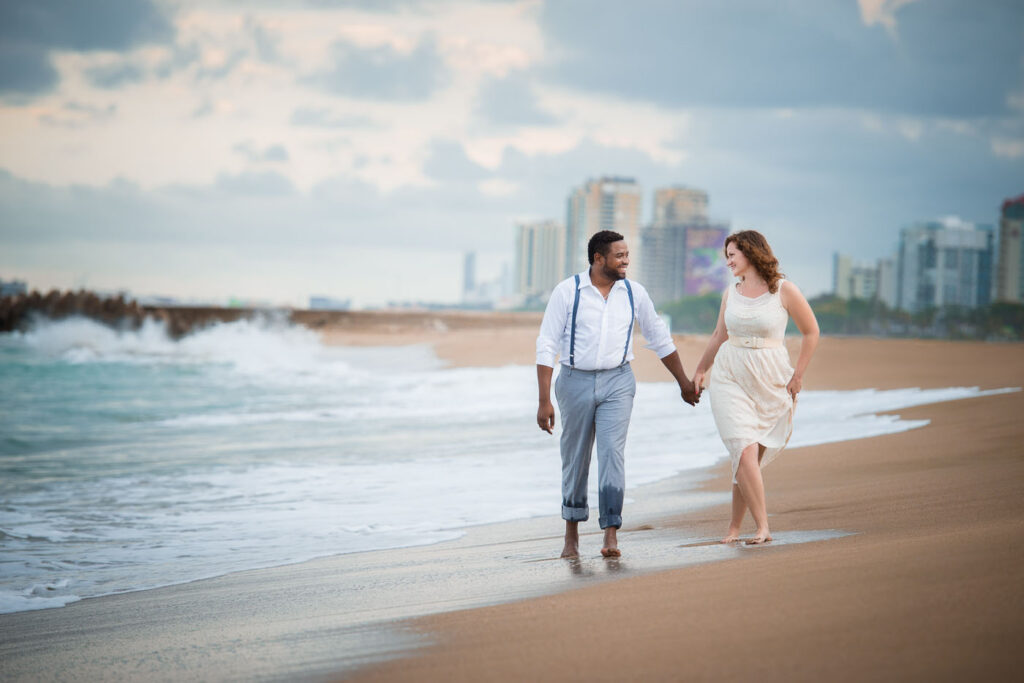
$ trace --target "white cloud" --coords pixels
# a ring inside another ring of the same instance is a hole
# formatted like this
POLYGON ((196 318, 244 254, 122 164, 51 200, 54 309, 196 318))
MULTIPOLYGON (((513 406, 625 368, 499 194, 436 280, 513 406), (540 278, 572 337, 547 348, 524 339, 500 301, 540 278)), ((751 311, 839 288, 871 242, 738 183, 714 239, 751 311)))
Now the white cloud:
POLYGON ((520 190, 520 184, 518 183, 502 179, 495 178, 481 181, 477 185, 481 193, 487 196, 496 197, 504 197, 513 195, 520 190))
POLYGON ((1000 157, 1011 159, 1017 159, 1024 158, 1024 139, 1015 139, 995 138, 991 140, 991 147, 994 154, 1000 157))
POLYGON ((880 24, 893 36, 897 36, 897 27, 896 12, 902 7, 917 0, 858 0, 862 20, 865 25, 869 26, 880 24))
MULTIPOLYGON (((1020 177, 1024 129, 1001 110, 903 107, 899 98, 875 97, 891 85, 883 68, 865 71, 881 85, 854 98, 799 97, 826 87, 811 82, 769 98, 781 65, 804 63, 812 46, 824 72, 862 63, 863 51, 905 47, 942 24, 941 11, 921 25, 899 12, 908 0, 862 0, 859 24, 854 6, 817 5, 810 25, 835 30, 834 17, 841 17, 840 33, 807 30, 792 14, 750 1, 763 11, 779 41, 807 34, 815 38, 779 61, 767 56, 761 66, 773 77, 753 80, 748 99, 720 100, 680 97, 693 89, 735 86, 729 52, 703 54, 714 66, 687 59, 674 22, 685 3, 639 3, 637 10, 659 41, 617 30, 630 19, 601 18, 610 33, 592 32, 572 79, 552 75, 579 22, 602 23, 566 9, 562 34, 543 28, 543 14, 569 3, 435 1, 382 11, 265 2, 170 0, 175 3, 176 41, 110 52, 59 52, 54 59, 61 80, 54 91, 23 103, 0 102, 0 169, 50 187, 33 206, 32 229, 51 224, 81 231, 88 213, 99 242, 131 239, 103 228, 134 230, 142 241, 182 240, 182 250, 203 248, 217 238, 277 245, 282 261, 300 258, 285 248, 291 241, 359 240, 366 249, 418 239, 422 231, 445 236, 454 250, 506 248, 514 216, 562 217, 568 188, 601 172, 636 176, 650 205, 650 191, 663 184, 685 183, 708 189, 714 215, 734 219, 736 227, 769 226, 795 254, 802 243, 827 252, 835 233, 871 235, 878 244, 898 221, 944 212, 974 216, 1010 190, 1002 185, 1020 177), (416 102, 326 92, 308 79, 331 66, 332 46, 339 42, 405 57, 429 40, 447 78, 416 102), (518 116, 488 117, 480 113, 486 85, 515 78, 530 101, 518 116), (606 38, 613 33, 643 58, 609 53, 606 38), (897 15, 903 20, 901 46, 863 25, 898 29, 897 15), (856 43, 856 49, 828 53, 826 33, 835 44, 856 43), (579 73, 593 77, 601 87, 581 89, 579 73), (619 73, 608 67, 621 57, 627 65, 619 73), (114 67, 137 66, 126 78, 114 67), (134 190, 114 191, 120 178, 134 190)), ((1000 103, 1024 111, 1024 95, 1006 94, 1001 80, 977 96, 956 78, 931 81, 923 99, 970 103, 997 89, 1000 103)), ((6 218, 27 215, 15 182, 0 204, 6 218)), ((704 34, 730 25, 730 11, 715 3, 715 23, 687 28, 704 34)), ((954 57, 959 20, 936 36, 954 57)), ((813 294, 816 256, 795 269, 813 294)), ((982 50, 963 68, 1007 63, 982 50)), ((54 230, 46 239, 63 245, 73 233, 54 230)), ((20 223, 7 221, 6 241, 17 240, 20 223)), ((851 86, 830 77, 827 85, 841 91, 851 86)), ((309 287, 330 294, 324 281, 309 287)))

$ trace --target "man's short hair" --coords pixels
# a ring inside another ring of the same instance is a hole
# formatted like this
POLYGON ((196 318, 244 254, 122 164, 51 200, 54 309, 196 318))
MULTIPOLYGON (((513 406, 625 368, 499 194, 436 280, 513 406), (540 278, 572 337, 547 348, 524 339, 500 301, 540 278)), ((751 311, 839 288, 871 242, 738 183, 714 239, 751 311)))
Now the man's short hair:
POLYGON ((615 242, 624 240, 623 235, 613 231, 605 230, 596 233, 590 239, 588 245, 588 259, 591 266, 594 262, 595 253, 599 253, 606 257, 610 249, 610 245, 615 242))

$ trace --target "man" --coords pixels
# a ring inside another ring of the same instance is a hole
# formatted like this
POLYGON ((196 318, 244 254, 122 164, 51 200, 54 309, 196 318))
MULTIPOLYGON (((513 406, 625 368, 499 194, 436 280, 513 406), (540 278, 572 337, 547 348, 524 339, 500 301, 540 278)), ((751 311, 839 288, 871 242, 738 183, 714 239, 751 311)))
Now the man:
POLYGON ((633 357, 632 329, 636 320, 648 344, 679 384, 683 401, 695 406, 700 393, 686 375, 668 329, 656 313, 649 294, 640 284, 625 279, 630 253, 622 235, 611 231, 600 231, 588 243, 589 269, 558 284, 549 299, 536 345, 539 404, 537 421, 540 428, 552 434, 556 416, 550 398, 551 379, 557 355, 562 365, 554 387, 563 423, 560 444, 562 463, 562 516, 566 523, 563 558, 578 557, 578 523, 589 518, 587 495, 591 454, 596 439, 598 459, 600 527, 605 530, 602 556, 618 558, 617 530, 622 524, 621 516, 624 494, 624 448, 636 385, 629 362, 633 357))

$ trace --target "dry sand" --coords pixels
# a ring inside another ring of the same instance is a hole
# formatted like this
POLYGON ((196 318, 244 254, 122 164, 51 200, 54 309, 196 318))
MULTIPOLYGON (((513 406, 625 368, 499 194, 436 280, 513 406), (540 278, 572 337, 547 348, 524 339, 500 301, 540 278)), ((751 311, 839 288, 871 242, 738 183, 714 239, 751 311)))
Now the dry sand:
MULTIPOLYGON (((729 516, 726 504, 635 522, 623 530, 623 564, 588 559, 582 576, 570 575, 562 561, 542 561, 560 547, 560 521, 554 517, 474 530, 462 541, 429 547, 343 556, 155 590, 81 601, 60 609, 0 616, 0 680, 233 680, 319 678, 330 672, 363 680, 733 680, 1014 679, 1024 659, 1017 645, 1024 634, 1024 496, 1024 392, 904 409, 903 417, 932 420, 929 426, 895 435, 788 451, 765 472, 772 526, 778 537, 800 530, 844 530, 855 534, 828 541, 776 545, 741 551, 714 545, 683 547, 722 534, 729 516), (674 553, 719 561, 652 573, 621 571, 632 562, 651 570, 674 565, 674 553), (409 656, 374 664, 372 659, 425 642, 409 656), (522 580, 559 592, 529 599, 522 580), (368 622, 436 613, 375 628, 368 622), (464 607, 519 598, 517 602, 468 610, 464 607)), ((1023 345, 825 338, 805 382, 808 389, 980 386, 984 388, 1024 386, 1023 345)), ((486 317, 475 316, 375 317, 372 324, 324 326, 327 342, 352 344, 432 344, 451 363, 474 365, 532 364, 538 315, 486 317)), ((654 355, 643 350, 634 367, 641 380, 668 380, 654 355)), ((703 347, 702 338, 677 338, 686 368, 691 371, 703 347)), ((723 501, 729 488, 725 464, 704 487, 723 501)), ((637 521, 642 502, 629 511, 637 521)))
MULTIPOLYGON (((902 417, 932 420, 927 427, 900 434, 789 451, 765 472, 773 530, 838 528, 857 533, 827 542, 763 548, 732 561, 678 569, 509 604, 426 617, 411 624, 439 643, 429 651, 364 669, 354 680, 781 680, 915 680, 1016 679, 1024 658, 1018 646, 1024 634, 1024 392, 904 409, 902 417)), ((825 337, 807 377, 806 389, 831 389, 967 386, 1024 387, 1024 349, 1021 345, 825 337)), ((531 363, 534 331, 524 326, 459 334, 459 341, 439 332, 434 342, 440 354, 453 362, 531 363)), ((684 535, 713 537, 724 532, 729 512, 725 505, 659 523, 684 535)), ((676 338, 685 365, 691 373, 705 339, 676 338)), ((634 363, 642 380, 668 379, 649 352, 634 363)), ((727 466, 705 487, 728 491, 727 466)))
MULTIPOLYGON (((833 389, 977 386, 991 388, 1022 385, 1024 377, 1024 345, 1020 344, 852 337, 822 337, 816 357, 805 379, 804 389, 833 389)), ((397 345, 430 344, 441 358, 453 365, 485 367, 535 364, 535 342, 541 318, 540 314, 527 313, 497 315, 490 326, 481 321, 482 314, 449 314, 428 316, 323 328, 321 336, 325 343, 344 345, 397 345)), ((633 368, 640 381, 672 381, 654 354, 641 348, 638 342, 633 368)), ((674 335, 686 371, 691 374, 704 350, 708 337, 703 335, 674 335)), ((789 337, 786 344, 794 359, 799 349, 799 337, 789 337)))

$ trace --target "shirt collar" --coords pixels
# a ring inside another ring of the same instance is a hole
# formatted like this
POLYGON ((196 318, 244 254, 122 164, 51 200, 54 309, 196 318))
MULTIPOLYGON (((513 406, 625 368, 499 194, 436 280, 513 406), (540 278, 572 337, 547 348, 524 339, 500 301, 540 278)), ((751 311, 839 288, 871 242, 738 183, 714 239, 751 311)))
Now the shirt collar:
MULTIPOLYGON (((590 269, 589 267, 580 273, 580 280, 578 290, 588 286, 593 286, 590 276, 590 269)), ((624 288, 625 284, 623 280, 617 280, 613 285, 612 289, 620 288, 624 288)))

